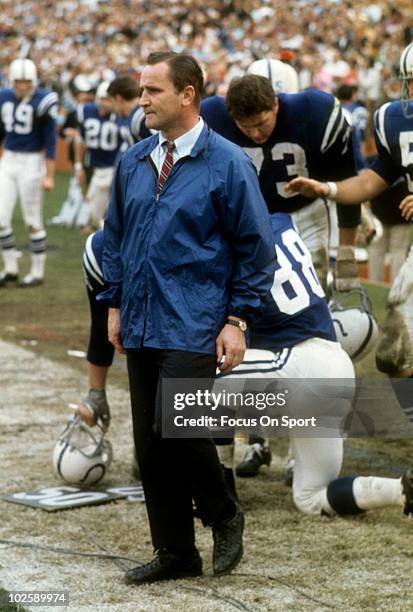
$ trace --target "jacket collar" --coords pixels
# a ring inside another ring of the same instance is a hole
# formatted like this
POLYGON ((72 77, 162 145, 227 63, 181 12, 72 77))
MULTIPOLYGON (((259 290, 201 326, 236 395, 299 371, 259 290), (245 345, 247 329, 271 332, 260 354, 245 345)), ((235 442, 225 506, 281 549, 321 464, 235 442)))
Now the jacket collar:
MULTIPOLYGON (((135 156, 138 160, 142 160, 146 158, 153 150, 157 146, 159 142, 159 137, 157 133, 139 142, 136 146, 135 156)), ((190 157, 197 157, 202 151, 206 147, 211 131, 207 124, 205 123, 200 135, 193 148, 190 154, 190 157)))

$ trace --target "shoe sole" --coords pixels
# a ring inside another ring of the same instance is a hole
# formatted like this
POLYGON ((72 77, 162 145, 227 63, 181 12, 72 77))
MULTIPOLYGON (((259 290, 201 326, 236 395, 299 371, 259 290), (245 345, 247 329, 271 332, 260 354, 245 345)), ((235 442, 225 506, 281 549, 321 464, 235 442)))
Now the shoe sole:
POLYGON ((32 288, 40 286, 43 284, 43 281, 37 281, 39 282, 31 283, 20 283, 19 282, 18 287, 24 289, 28 288, 32 288))
POLYGON ((124 584, 131 586, 138 586, 153 583, 174 580, 179 580, 187 578, 191 578, 203 576, 203 571, 177 573, 176 575, 163 578, 146 579, 138 580, 129 579, 125 577, 124 580, 124 584))
POLYGON ((224 569, 225 570, 217 571, 214 570, 214 575, 217 576, 227 575, 227 574, 231 573, 234 568, 239 564, 242 559, 243 555, 243 548, 242 546, 239 554, 229 567, 224 569))

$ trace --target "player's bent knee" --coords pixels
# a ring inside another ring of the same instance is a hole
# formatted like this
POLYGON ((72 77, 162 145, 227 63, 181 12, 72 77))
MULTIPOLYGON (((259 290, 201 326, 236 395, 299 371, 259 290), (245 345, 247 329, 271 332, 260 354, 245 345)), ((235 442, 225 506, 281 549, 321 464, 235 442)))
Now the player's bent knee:
POLYGON ((295 505, 299 511, 307 515, 320 516, 322 512, 323 508, 323 492, 326 489, 317 490, 313 490, 299 489, 297 490, 293 490, 293 500, 295 505))

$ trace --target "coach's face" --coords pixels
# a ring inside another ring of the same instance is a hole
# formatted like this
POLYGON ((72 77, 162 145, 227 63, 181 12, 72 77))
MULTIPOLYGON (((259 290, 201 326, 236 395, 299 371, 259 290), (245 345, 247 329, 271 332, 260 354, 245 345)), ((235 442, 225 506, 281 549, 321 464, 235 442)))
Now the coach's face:
POLYGON ((276 123, 278 108, 278 100, 275 100, 274 107, 273 109, 264 111, 241 119, 235 120, 237 127, 249 138, 257 144, 264 144, 270 137, 275 127, 276 123))
POLYGON ((170 77, 169 66, 166 62, 161 62, 154 65, 148 65, 142 72, 140 83, 143 91, 140 100, 140 104, 145 114, 145 123, 148 128, 163 131, 167 131, 179 124, 183 110, 186 105, 185 92, 178 92, 175 87, 170 77))

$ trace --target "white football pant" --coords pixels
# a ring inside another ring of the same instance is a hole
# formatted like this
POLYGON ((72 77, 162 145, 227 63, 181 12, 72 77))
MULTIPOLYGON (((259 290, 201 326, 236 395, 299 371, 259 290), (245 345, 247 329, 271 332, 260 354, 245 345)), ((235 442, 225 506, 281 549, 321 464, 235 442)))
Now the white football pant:
POLYGON ((95 168, 91 179, 86 198, 89 210, 89 221, 91 226, 95 228, 100 228, 109 202, 111 188, 114 170, 113 166, 105 168, 95 168))
MULTIPOLYGON (((225 389, 230 390, 230 378, 234 379, 235 385, 237 378, 299 379, 303 379, 303 396, 294 398, 294 404, 287 400, 285 414, 292 417, 310 416, 311 406, 309 398, 316 389, 316 383, 312 387, 311 379, 356 379, 352 362, 339 343, 317 338, 311 338, 289 349, 285 349, 276 353, 264 350, 247 349, 243 362, 228 375, 217 381, 216 386, 221 379, 225 389)), ((337 400, 333 400, 334 404, 329 414, 333 415, 328 420, 329 429, 309 427, 307 437, 305 428, 300 428, 300 436, 295 436, 291 429, 290 442, 295 461, 293 487, 293 498, 296 505, 302 512, 320 515, 326 501, 326 491, 328 484, 338 476, 342 465, 343 455, 343 442, 340 427, 351 406, 351 401, 340 402, 340 413, 337 412, 337 400)), ((326 397, 320 397, 320 403, 314 395, 311 400, 314 404, 314 414, 318 414, 319 404, 326 405, 326 397)), ((350 381, 349 388, 351 392, 356 383, 350 381)))
POLYGON ((290 214, 302 239, 311 253, 314 266, 321 284, 325 290, 327 286, 327 277, 329 266, 329 236, 330 232, 329 205, 324 199, 318 197, 314 202, 299 210, 290 214))
POLYGON ((18 271, 17 252, 12 227, 12 220, 16 202, 19 197, 24 222, 29 231, 32 265, 31 272, 35 277, 42 278, 44 271, 44 267, 46 243, 46 236, 43 223, 43 191, 41 185, 41 180, 45 174, 43 154, 39 153, 24 153, 5 150, 0 161, 0 244, 2 249, 5 271, 16 275, 18 271))
MULTIPOLYGON (((312 404, 315 415, 320 414, 319 408, 323 405, 323 412, 321 416, 322 425, 315 429, 310 426, 306 429, 301 426, 298 434, 291 430, 290 441, 293 456, 295 460, 293 484, 293 499, 296 506, 303 513, 320 516, 323 512, 330 515, 336 514, 330 505, 327 496, 328 485, 338 478, 342 466, 343 456, 343 446, 342 429, 343 421, 351 406, 351 400, 332 398, 330 404, 325 394, 317 394, 317 382, 312 383, 310 379, 347 379, 345 395, 351 397, 355 389, 355 371, 351 360, 339 343, 328 341, 318 338, 312 338, 301 343, 290 349, 285 349, 276 353, 270 351, 247 349, 244 361, 227 376, 217 379, 217 390, 221 381, 227 391, 240 391, 239 381, 247 378, 288 379, 296 379, 295 384, 302 383, 302 392, 295 392, 296 385, 293 386, 294 397, 288 399, 283 414, 297 418, 310 416, 312 404), (231 390, 231 377, 235 386, 231 390)), ((400 478, 355 477, 352 487, 352 496, 359 510, 366 510, 393 505, 403 507, 404 501, 400 478)))
POLYGON ((369 270, 369 279, 375 281, 384 281, 384 274, 386 253, 389 260, 390 268, 390 282, 392 282, 405 260, 411 241, 411 226, 408 224, 390 225, 383 225, 383 235, 379 238, 371 243, 368 248, 369 258, 368 266, 369 270))

